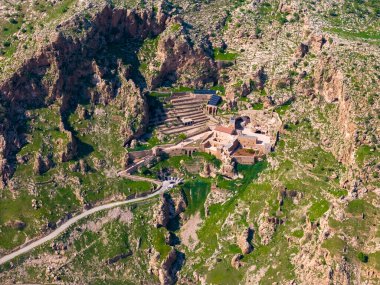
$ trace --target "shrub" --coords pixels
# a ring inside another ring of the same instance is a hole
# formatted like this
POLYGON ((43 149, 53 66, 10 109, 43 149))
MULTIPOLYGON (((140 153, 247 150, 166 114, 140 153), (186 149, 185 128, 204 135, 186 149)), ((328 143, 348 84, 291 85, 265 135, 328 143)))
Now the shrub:
POLYGON ((279 19, 279 22, 283 25, 289 21, 287 20, 286 17, 281 16, 279 19))
POLYGON ((181 140, 185 140, 187 138, 186 134, 182 133, 178 135, 178 138, 181 140))
POLYGON ((364 254, 363 252, 359 252, 357 256, 360 261, 364 263, 367 263, 369 258, 368 259, 368 255, 364 254))
POLYGON ((256 26, 255 30, 255 34, 258 38, 262 33, 262 30, 257 26, 256 26))
POLYGON ((4 41, 3 44, 4 47, 8 47, 12 44, 8 41, 4 41))
POLYGON ((286 82, 281 82, 283 81, 279 82, 277 85, 277 88, 281 89, 285 89, 287 86, 286 82))
POLYGON ((16 19, 12 18, 8 21, 12 24, 18 24, 18 21, 16 19))
POLYGON ((294 17, 294 21, 297 22, 300 20, 300 15, 298 13, 294 13, 293 15, 294 17))

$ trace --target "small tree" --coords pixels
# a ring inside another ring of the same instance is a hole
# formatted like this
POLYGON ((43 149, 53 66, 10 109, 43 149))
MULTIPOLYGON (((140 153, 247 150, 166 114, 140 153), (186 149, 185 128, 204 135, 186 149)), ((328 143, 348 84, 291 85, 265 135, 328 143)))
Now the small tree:
POLYGON ((181 140, 185 140, 187 138, 186 134, 182 133, 181 132, 178 136, 179 139, 181 140))
POLYGON ((364 254, 363 252, 359 252, 357 256, 360 261, 364 263, 367 263, 369 258, 368 255, 364 254))

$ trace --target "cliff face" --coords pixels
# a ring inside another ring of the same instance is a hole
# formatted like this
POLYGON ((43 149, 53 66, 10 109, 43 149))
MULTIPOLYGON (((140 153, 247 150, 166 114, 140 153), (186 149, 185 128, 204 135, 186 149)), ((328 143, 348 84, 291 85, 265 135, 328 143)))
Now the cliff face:
POLYGON ((79 102, 107 105, 113 102, 125 112, 125 118, 121 124, 120 131, 126 143, 134 136, 140 135, 148 119, 147 106, 143 93, 146 87, 157 87, 164 83, 176 81, 189 85, 200 87, 209 81, 209 72, 213 72, 213 61, 205 52, 204 47, 193 48, 185 34, 180 20, 172 21, 161 5, 157 10, 139 10, 113 9, 107 6, 89 19, 83 16, 76 16, 57 26, 55 33, 50 38, 50 42, 43 46, 9 78, 0 83, 1 103, 7 107, 6 119, 1 123, 2 146, 1 151, 1 165, 2 187, 13 171, 16 151, 24 144, 22 133, 18 129, 25 124, 24 112, 29 109, 44 107, 54 104, 59 104, 65 133, 70 132, 70 127, 66 120, 68 114, 72 113, 79 102), (140 63, 136 55, 145 39, 158 37, 162 33, 156 57, 160 63, 153 77, 147 79, 139 70, 140 63), (173 22, 176 31, 173 35, 173 22), (168 31, 164 30, 169 26, 168 31))
POLYGON ((178 19, 174 19, 166 31, 161 36, 158 45, 156 60, 160 63, 159 67, 154 69, 157 75, 153 77, 151 83, 152 87, 157 87, 163 82, 176 82, 181 85, 186 86, 191 85, 198 88, 202 87, 207 83, 211 84, 216 81, 217 76, 215 63, 209 55, 205 51, 206 49, 211 50, 210 43, 208 42, 201 42, 199 46, 194 46, 187 34, 182 22, 178 19))
POLYGON ((328 104, 337 104, 338 111, 336 115, 336 120, 332 121, 334 126, 338 130, 340 138, 344 138, 344 143, 339 139, 337 139, 331 143, 327 133, 323 141, 329 143, 325 146, 331 149, 337 158, 345 164, 348 165, 354 163, 354 135, 356 130, 356 126, 353 121, 353 117, 352 102, 349 95, 347 85, 344 74, 337 65, 333 58, 329 57, 326 58, 322 57, 316 65, 315 74, 314 73, 315 81, 314 90, 315 94, 320 94, 328 104))

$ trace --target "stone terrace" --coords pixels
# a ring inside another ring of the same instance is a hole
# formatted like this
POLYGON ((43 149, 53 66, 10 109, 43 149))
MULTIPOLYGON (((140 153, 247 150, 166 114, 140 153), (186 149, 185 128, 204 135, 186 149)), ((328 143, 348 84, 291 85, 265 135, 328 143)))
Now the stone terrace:
POLYGON ((169 107, 166 107, 160 110, 156 110, 156 114, 155 117, 151 118, 150 125, 157 127, 158 132, 164 135, 177 135, 183 133, 188 136, 193 134, 202 129, 206 129, 209 119, 203 110, 209 99, 209 96, 203 95, 186 94, 184 95, 171 97, 169 107), (194 122, 190 125, 184 125, 181 120, 186 118, 194 122))

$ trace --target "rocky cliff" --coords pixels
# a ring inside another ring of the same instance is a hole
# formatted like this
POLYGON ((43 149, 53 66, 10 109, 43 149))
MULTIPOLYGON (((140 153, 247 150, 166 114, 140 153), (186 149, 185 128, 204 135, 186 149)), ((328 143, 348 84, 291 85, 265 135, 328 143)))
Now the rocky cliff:
MULTIPOLYGON (((24 115, 27 110, 58 103, 65 133, 72 131, 66 119, 76 108, 79 103, 107 105, 111 103, 124 110, 125 115, 120 127, 120 135, 124 136, 125 144, 133 137, 141 134, 148 119, 147 104, 144 95, 146 88, 156 87, 166 83, 176 81, 196 87, 212 82, 213 64, 211 57, 207 54, 205 45, 195 48, 185 34, 183 23, 178 19, 171 19, 170 13, 165 10, 167 2, 163 1, 156 9, 130 10, 112 8, 106 5, 90 16, 76 15, 57 26, 48 43, 41 45, 31 58, 27 59, 18 70, 0 83, 1 104, 7 107, 5 117, 1 124, 2 147, 1 152, 1 181, 2 188, 12 174, 15 164, 15 154, 25 142, 21 130, 27 120, 24 115), (145 39, 158 37, 161 33, 157 54, 158 65, 154 69, 154 76, 146 77, 139 70, 140 63, 136 55, 145 39)), ((74 155, 65 155, 63 161, 72 159, 74 155)), ((73 141, 77 139, 71 134, 73 141)))

